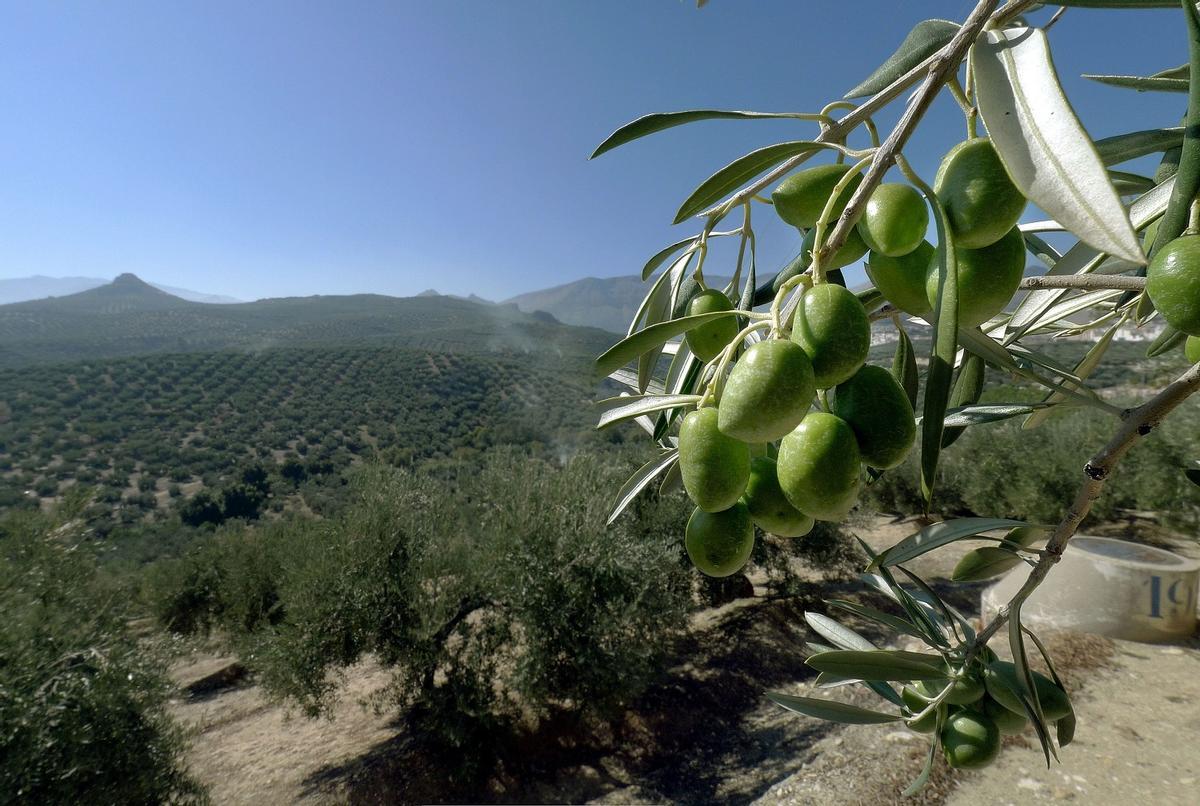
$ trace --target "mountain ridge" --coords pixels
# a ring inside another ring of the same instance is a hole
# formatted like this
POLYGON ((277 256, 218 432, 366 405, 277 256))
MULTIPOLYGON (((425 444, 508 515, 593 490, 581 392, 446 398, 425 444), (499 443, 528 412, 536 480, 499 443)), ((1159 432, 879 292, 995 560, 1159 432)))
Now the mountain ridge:
POLYGON ((222 350, 260 350, 274 347, 320 344, 376 344, 424 348, 444 352, 545 352, 590 359, 610 345, 611 335, 600 330, 569 326, 546 314, 525 314, 512 305, 497 305, 448 296, 393 297, 376 294, 336 295, 274 298, 239 304, 211 304, 190 302, 163 292, 129 273, 106 285, 67 296, 0 305, 0 366, 15 366, 78 359, 103 358, 153 353, 222 350))
MULTIPOLYGON (((0 305, 68 296, 111 283, 103 278, 79 276, 59 277, 36 274, 23 277, 0 279, 0 305)), ((148 282, 153 287, 188 301, 209 304, 231 304, 244 302, 239 299, 225 295, 204 293, 178 287, 148 282)))

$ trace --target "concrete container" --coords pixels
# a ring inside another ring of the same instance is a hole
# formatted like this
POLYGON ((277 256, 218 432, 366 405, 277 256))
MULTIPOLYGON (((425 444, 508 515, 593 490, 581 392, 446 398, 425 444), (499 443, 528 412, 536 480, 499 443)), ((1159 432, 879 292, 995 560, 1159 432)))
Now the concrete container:
MULTIPOLYGON (((1160 549, 1109 538, 1078 535, 1071 540, 1061 560, 1022 608, 1022 621, 1032 628, 1070 629, 1141 642, 1171 642, 1187 638, 1195 631, 1197 619, 1197 598, 1200 581, 1200 562, 1160 549)), ((1030 569, 1025 563, 982 592, 982 613, 987 620, 1012 598, 1027 579, 1030 569)))

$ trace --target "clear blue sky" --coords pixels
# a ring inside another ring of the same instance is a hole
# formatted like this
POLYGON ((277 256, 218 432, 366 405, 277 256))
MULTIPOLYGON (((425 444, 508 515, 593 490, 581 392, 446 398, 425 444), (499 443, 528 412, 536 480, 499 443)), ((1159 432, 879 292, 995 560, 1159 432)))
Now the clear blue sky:
MULTIPOLYGON (((584 277, 635 273, 652 252, 689 232, 692 225, 669 226, 678 203, 711 171, 751 148, 812 133, 807 123, 715 122, 674 129, 588 162, 589 151, 614 127, 642 113, 696 107, 813 111, 864 77, 922 16, 964 17, 970 0, 754 0, 714 0, 701 11, 689 0, 388 0, 381 2, 176 2, 2 2, 0 73, 0 278, 36 274, 110 277, 127 270, 158 282, 244 298, 370 291, 406 296, 428 288, 495 299, 584 277)), ((1181 13, 1071 10, 1051 33, 1056 59, 1079 113, 1095 137, 1178 120, 1184 96, 1136 94, 1079 81, 1081 71, 1149 73, 1186 61, 1181 13), (1179 25, 1179 36, 1163 36, 1163 23, 1179 25)), ((963 136, 961 114, 943 101, 908 151, 917 168, 931 178, 940 153, 963 136)), ((798 239, 760 210, 761 269, 775 269, 798 248, 798 239)))

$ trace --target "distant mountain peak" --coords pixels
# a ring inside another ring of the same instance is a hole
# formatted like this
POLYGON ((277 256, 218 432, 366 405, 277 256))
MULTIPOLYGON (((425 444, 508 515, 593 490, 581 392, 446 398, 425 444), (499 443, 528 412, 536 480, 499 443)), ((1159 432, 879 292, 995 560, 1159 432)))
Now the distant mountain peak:
POLYGON ((138 289, 155 290, 152 286, 142 280, 134 274, 126 272, 119 275, 112 281, 111 286, 117 288, 128 290, 138 289))
POLYGON ((435 289, 431 288, 423 291, 415 296, 422 297, 436 297, 443 296, 435 289))

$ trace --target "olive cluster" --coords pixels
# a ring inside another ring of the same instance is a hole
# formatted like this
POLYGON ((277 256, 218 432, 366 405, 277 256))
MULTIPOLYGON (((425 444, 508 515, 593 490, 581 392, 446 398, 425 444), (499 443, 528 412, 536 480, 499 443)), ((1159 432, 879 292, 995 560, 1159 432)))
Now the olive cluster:
MULTIPOLYGON (((913 402, 888 370, 865 364, 872 338, 868 313, 856 295, 839 285, 819 282, 803 291, 791 322, 767 339, 751 345, 734 363, 717 404, 701 407, 683 418, 679 435, 679 464, 684 487, 697 507, 686 528, 686 548, 695 566, 710 576, 726 576, 741 570, 753 550, 755 525, 779 536, 802 536, 812 530, 815 520, 841 521, 856 503, 864 466, 881 470, 898 466, 912 449, 916 434, 913 402), (812 406, 819 391, 823 393, 818 408, 812 406)), ((934 188, 947 217, 957 260, 960 326, 977 326, 999 313, 1018 288, 1024 266, 1024 243, 1016 223, 1027 202, 1010 180, 990 140, 976 137, 957 146, 944 157, 934 188)), ((923 195, 906 184, 882 184, 872 192, 861 218, 842 246, 821 262, 824 271, 844 267, 868 254, 868 273, 884 298, 900 309, 929 319, 937 301, 939 272, 935 249, 925 238, 930 216, 923 195)), ((772 192, 772 203, 780 218, 804 232, 804 253, 812 253, 818 228, 827 229, 843 211, 862 178, 844 164, 811 167, 789 176, 772 192)), ((721 356, 739 335, 734 317, 723 317, 691 330, 686 337, 691 352, 706 362, 721 356)), ((695 295, 687 306, 689 315, 733 310, 729 299, 710 288, 695 295)))
MULTIPOLYGON (((998 660, 990 649, 984 649, 985 658, 977 659, 971 672, 950 683, 944 681, 916 682, 904 687, 900 693, 908 711, 907 725, 914 731, 928 734, 940 728, 938 739, 950 767, 972 769, 986 766, 999 755, 1001 736, 1021 733, 1029 723, 1026 711, 1016 693, 1020 688, 1014 663, 998 660), (948 684, 948 690, 939 700, 939 696, 948 684)), ((1037 672, 1032 672, 1039 703, 1046 722, 1055 722, 1068 716, 1072 710, 1067 693, 1051 679, 1037 672)))

